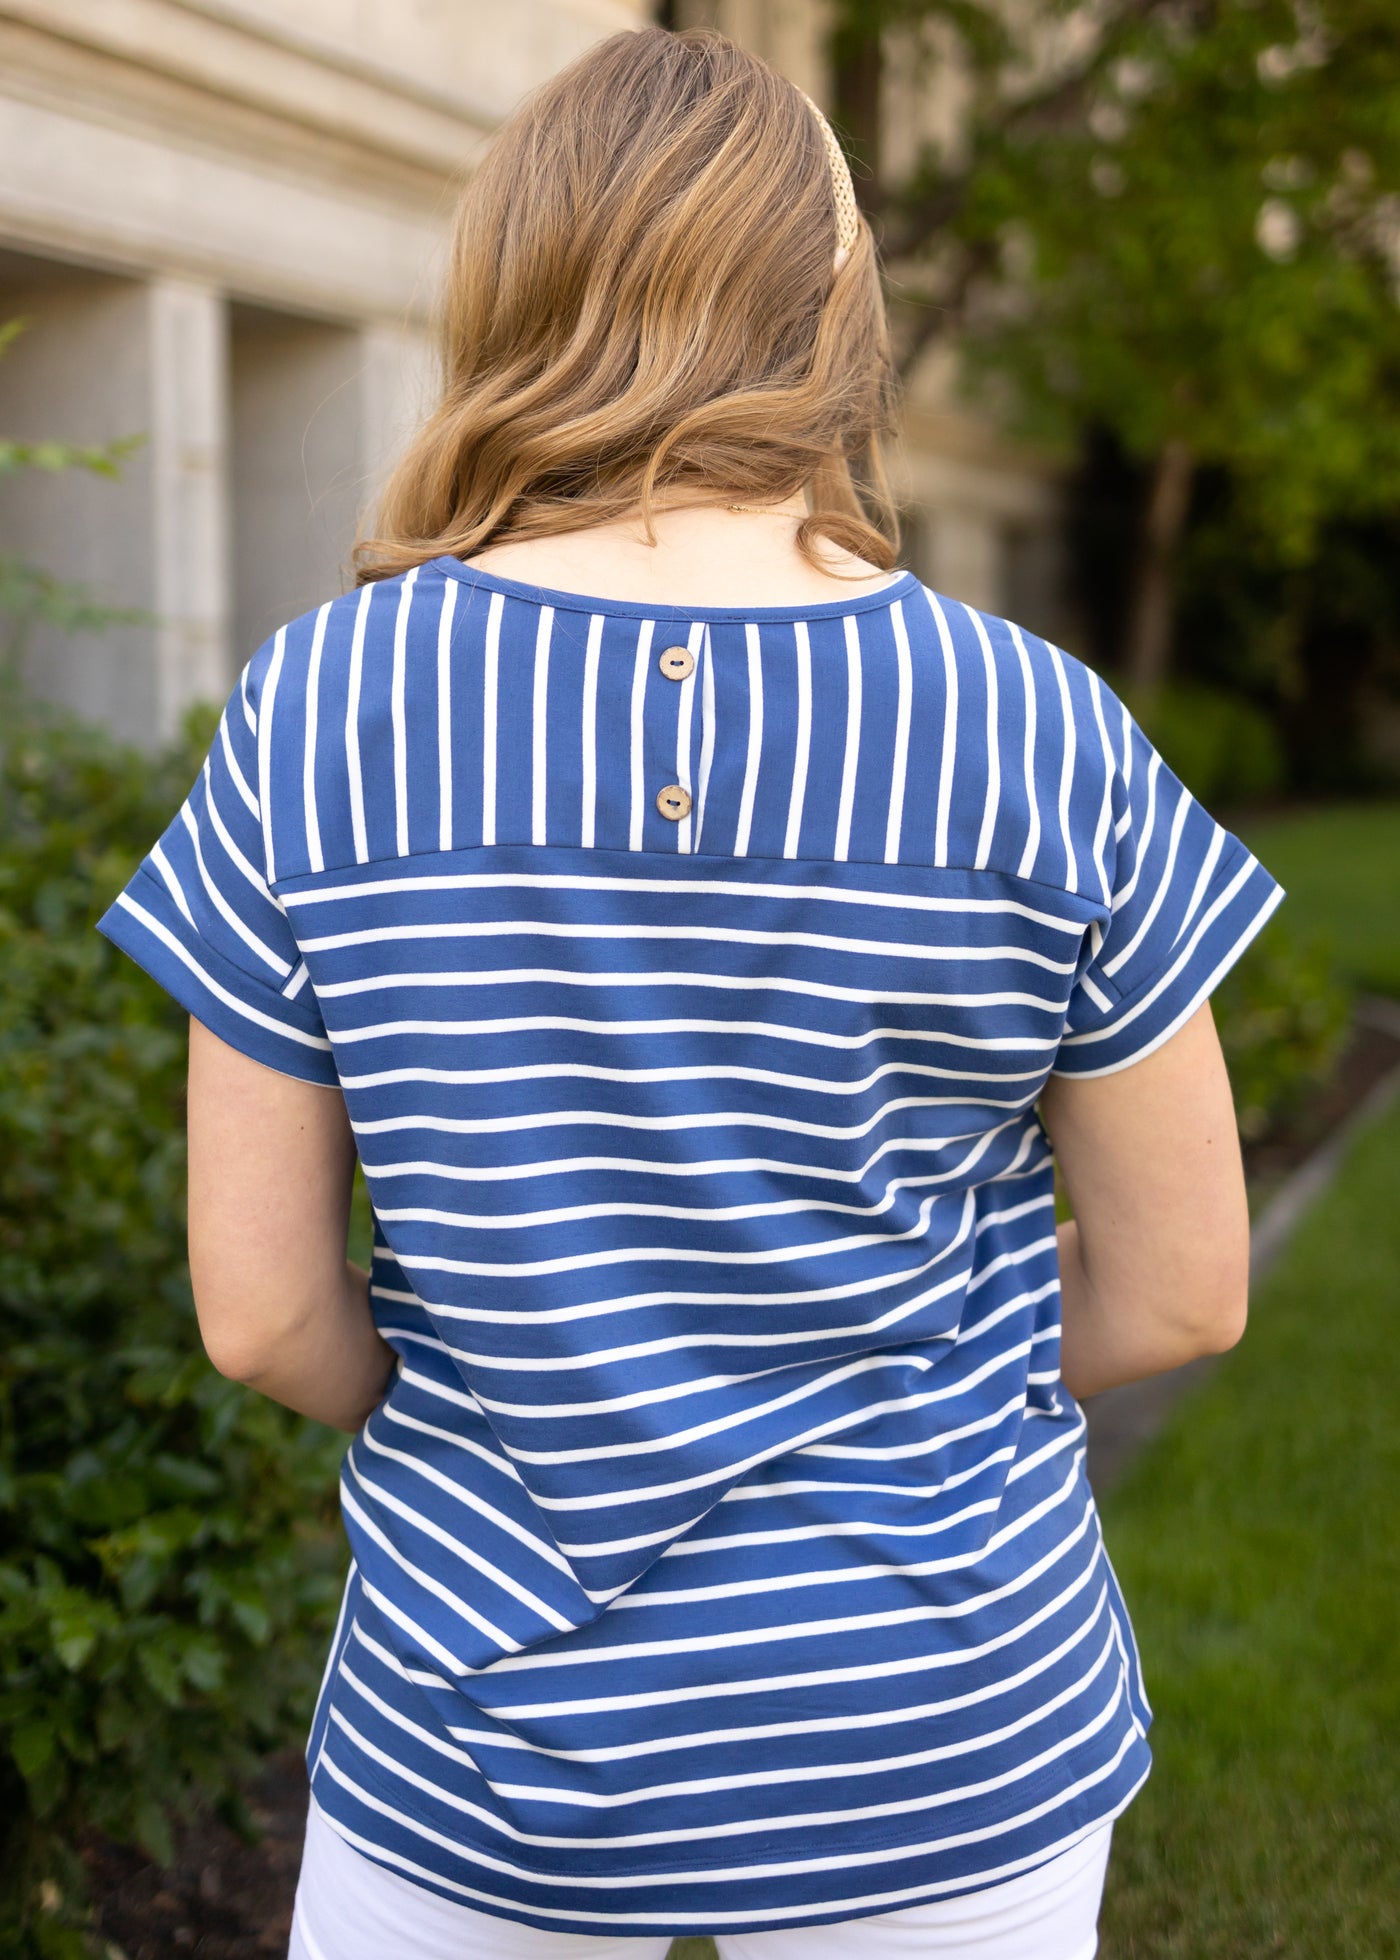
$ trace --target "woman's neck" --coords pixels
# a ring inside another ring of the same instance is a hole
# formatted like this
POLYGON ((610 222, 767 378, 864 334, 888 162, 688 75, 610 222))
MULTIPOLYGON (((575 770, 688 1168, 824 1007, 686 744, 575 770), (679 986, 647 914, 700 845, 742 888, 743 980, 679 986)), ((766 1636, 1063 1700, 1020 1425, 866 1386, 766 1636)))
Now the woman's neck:
POLYGON ((717 492, 714 504, 685 504, 656 509, 653 518, 654 544, 648 544, 638 515, 548 537, 505 541, 472 554, 469 565, 529 584, 637 603, 679 606, 797 606, 862 595, 890 582, 891 574, 828 543, 818 546, 825 570, 817 570, 796 548, 796 530, 807 510, 800 494, 778 504, 732 510, 717 492))

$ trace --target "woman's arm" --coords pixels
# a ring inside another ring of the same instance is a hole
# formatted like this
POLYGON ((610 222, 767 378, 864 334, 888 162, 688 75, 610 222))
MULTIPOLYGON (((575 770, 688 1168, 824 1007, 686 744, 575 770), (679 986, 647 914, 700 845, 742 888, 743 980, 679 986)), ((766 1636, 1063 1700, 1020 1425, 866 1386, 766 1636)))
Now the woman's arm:
POLYGON ((1208 1001, 1164 1046, 1138 1063, 1098 1079, 1051 1076, 1039 1104, 1075 1215, 1059 1232, 1062 1297, 1062 1377, 1076 1398, 1173 1368, 1200 1355, 1222 1351, 1238 1341, 1246 1324, 1249 1230, 1241 1156, 1229 1084, 1208 1001))
POLYGON ((308 1084, 254 1063, 192 1019, 189 1064, 189 1257, 196 1307, 206 1351, 218 1371, 331 1426, 354 1432, 381 1397, 395 1360, 370 1317, 367 1275, 344 1256, 356 1149, 340 1091, 308 1084))

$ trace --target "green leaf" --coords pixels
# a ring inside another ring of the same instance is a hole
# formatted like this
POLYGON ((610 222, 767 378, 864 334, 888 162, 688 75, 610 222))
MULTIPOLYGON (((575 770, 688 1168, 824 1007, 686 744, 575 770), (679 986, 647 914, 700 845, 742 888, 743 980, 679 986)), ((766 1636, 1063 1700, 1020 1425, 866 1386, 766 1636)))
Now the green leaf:
POLYGON ((21 1724, 9 1738, 10 1752, 22 1775, 28 1780, 36 1776, 52 1758, 55 1748, 55 1738, 51 1725, 38 1719, 21 1724))
POLYGON ((217 1643, 210 1638, 194 1638, 187 1643, 181 1658, 181 1664, 186 1680, 198 1689, 212 1692, 222 1685, 225 1675, 225 1655, 217 1643))
POLYGON ((153 1860, 161 1866, 168 1866, 174 1861, 175 1851, 173 1837, 165 1810, 151 1795, 139 1797, 132 1809, 132 1824, 137 1841, 153 1860))
POLYGON ((272 1630, 272 1617, 265 1602, 250 1587, 231 1593, 229 1605, 232 1616, 254 1645, 263 1646, 269 1638, 272 1630))
POLYGON ((54 1651, 65 1667, 74 1671, 81 1668, 95 1649, 101 1630, 97 1615, 83 1606, 72 1606, 52 1616, 50 1626, 54 1651))
POLYGON ((170 1707, 177 1708, 183 1706, 184 1696, 183 1675, 178 1654, 172 1652, 168 1641, 158 1642, 147 1641, 142 1643, 137 1650, 138 1665, 147 1682, 159 1698, 170 1707))

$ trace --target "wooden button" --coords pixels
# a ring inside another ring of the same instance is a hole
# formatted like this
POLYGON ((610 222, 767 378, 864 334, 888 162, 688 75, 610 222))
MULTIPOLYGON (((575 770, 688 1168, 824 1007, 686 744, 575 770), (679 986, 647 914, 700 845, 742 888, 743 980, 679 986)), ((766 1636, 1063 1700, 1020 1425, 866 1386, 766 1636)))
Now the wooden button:
POLYGON ((689 793, 684 787, 672 784, 662 788, 658 793, 656 799, 656 806, 660 814, 667 819, 679 822, 691 812, 692 800, 689 793))
POLYGON ((665 649, 659 656, 658 664, 663 675, 674 681, 683 681, 694 672, 694 658, 687 647, 678 645, 665 649))

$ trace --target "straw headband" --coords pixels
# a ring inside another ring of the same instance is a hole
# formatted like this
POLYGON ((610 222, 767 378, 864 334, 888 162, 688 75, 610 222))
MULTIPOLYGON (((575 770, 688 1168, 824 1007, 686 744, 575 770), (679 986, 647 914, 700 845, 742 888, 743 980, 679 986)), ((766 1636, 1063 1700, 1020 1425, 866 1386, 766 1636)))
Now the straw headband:
POLYGON ((828 157, 835 211, 838 249, 848 254, 854 246, 859 234, 860 216, 848 163, 841 146, 825 115, 813 99, 802 92, 815 118, 828 157))

